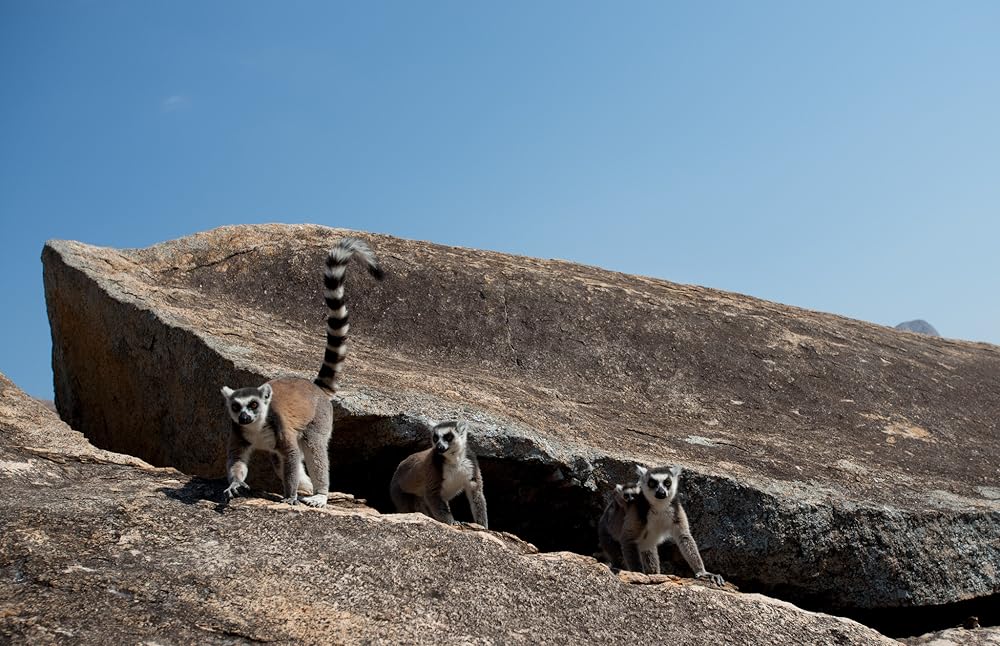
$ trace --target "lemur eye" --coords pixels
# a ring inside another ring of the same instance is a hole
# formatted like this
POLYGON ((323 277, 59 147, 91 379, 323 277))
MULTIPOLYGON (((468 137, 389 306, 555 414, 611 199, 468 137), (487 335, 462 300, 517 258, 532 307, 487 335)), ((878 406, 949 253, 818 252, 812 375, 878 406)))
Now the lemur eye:
POLYGON ((453 433, 449 432, 444 437, 445 441, 449 441, 448 442, 452 441, 454 437, 453 433))
POLYGON ((657 487, 657 481, 652 479, 648 481, 648 487, 652 489, 658 488, 657 487))
POLYGON ((256 401, 252 401, 248 404, 248 408, 252 410, 257 410, 258 406, 258 402, 256 401))
POLYGON ((241 408, 241 405, 237 402, 233 402, 231 405, 231 410, 234 412, 239 412, 241 408))

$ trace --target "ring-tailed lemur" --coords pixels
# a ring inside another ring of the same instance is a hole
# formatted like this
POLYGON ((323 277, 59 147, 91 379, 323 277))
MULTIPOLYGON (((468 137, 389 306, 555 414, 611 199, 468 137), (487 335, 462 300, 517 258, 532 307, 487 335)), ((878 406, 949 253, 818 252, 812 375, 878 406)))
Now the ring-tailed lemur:
POLYGON ((624 507, 635 500, 641 493, 641 488, 638 482, 630 485, 616 484, 615 490, 613 496, 613 502, 618 505, 624 507))
POLYGON ((637 465, 638 482, 630 486, 617 485, 613 499, 607 505, 600 519, 598 530, 600 544, 613 566, 647 574, 660 574, 658 546, 669 538, 673 540, 697 578, 709 580, 718 585, 723 585, 723 577, 705 570, 696 543, 691 534, 687 517, 677 496, 681 468, 677 466, 648 469, 637 465))
POLYGON ((398 465, 390 484, 390 495, 398 513, 420 512, 445 523, 451 524, 455 522, 448 502, 463 491, 469 501, 475 523, 488 528, 487 508, 483 490, 483 481, 476 456, 468 447, 468 424, 464 421, 440 423, 432 428, 432 447, 409 456, 398 465))
POLYGON ((331 397, 346 354, 346 338, 349 327, 343 284, 348 262, 356 254, 376 279, 384 277, 377 258, 365 242, 352 238, 339 240, 326 257, 324 276, 324 296, 329 312, 327 323, 327 341, 323 365, 314 381, 294 377, 274 379, 260 386, 237 389, 222 388, 232 425, 229 438, 227 472, 229 485, 224 492, 230 499, 246 487, 249 457, 253 450, 268 451, 277 474, 283 483, 285 503, 295 504, 299 501, 314 507, 326 506, 329 488, 329 459, 327 451, 333 423, 331 397), (312 492, 311 496, 299 498, 297 493, 300 486, 312 492))

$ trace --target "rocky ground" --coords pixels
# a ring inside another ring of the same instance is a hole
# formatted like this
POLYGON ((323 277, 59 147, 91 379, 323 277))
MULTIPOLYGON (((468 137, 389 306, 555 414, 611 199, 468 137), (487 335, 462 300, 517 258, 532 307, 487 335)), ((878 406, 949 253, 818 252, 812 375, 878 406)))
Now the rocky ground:
POLYGON ((308 643, 463 643, 474 644, 661 643, 710 644, 792 644, 895 643, 850 620, 808 612, 760 595, 734 593, 668 577, 621 579, 592 559, 569 553, 538 553, 530 544, 499 533, 443 525, 420 515, 382 515, 347 496, 334 495, 328 510, 310 510, 273 502, 274 496, 251 497, 220 505, 221 482, 187 476, 171 468, 155 468, 135 458, 99 450, 0 375, 0 561, 0 640, 9 643, 155 643, 159 644, 308 643))
POLYGON ((973 629, 962 627, 955 627, 913 638, 909 638, 902 640, 910 646, 1000 646, 1000 628, 996 627, 978 628, 973 629))

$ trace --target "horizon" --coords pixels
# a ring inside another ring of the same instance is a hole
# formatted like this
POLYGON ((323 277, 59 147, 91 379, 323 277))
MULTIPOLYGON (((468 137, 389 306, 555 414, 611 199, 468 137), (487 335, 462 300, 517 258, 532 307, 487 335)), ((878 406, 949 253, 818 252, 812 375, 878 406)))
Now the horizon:
POLYGON ((0 78, 7 92, 0 111, 0 208, 8 249, 0 264, 8 307, 0 353, 0 371, 34 397, 52 398, 51 345, 39 260, 45 239, 68 239, 109 247, 144 247, 227 224, 312 223, 531 257, 558 259, 684 284, 697 285, 887 326, 917 319, 928 321, 945 338, 1000 344, 1000 305, 988 297, 999 274, 1000 113, 1000 5, 991 2, 810 6, 773 1, 752 5, 634 3, 623 9, 585 1, 481 7, 446 1, 425 7, 389 2, 359 6, 302 2, 284 5, 88 2, 53 5, 11 1, 0 6, 0 78))

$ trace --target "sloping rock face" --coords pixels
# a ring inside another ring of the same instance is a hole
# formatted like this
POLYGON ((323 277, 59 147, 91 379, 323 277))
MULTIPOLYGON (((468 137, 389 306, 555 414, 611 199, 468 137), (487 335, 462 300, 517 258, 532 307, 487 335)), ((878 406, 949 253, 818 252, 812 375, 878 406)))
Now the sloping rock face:
MULTIPOLYGON (((900 334, 888 328, 717 291, 569 264, 362 234, 384 261, 387 279, 378 284, 357 269, 347 276, 352 338, 331 449, 332 485, 388 510, 387 483, 400 458, 424 446, 429 422, 461 415, 472 422, 486 481, 491 523, 549 550, 596 551, 596 520, 610 487, 632 478, 633 462, 683 464, 682 497, 707 566, 744 586, 825 608, 909 607, 988 597, 1000 590, 1000 433, 1000 347, 900 334)), ((325 319, 320 273, 326 251, 345 231, 313 226, 265 225, 219 229, 144 249, 118 250, 51 241, 42 253, 52 335, 57 404, 62 417, 100 446, 203 477, 223 474, 226 424, 219 387, 256 384, 281 373, 313 378, 322 360, 325 319)), ((251 473, 270 472, 260 463, 251 473)))
POLYGON ((174 469, 156 468, 134 458, 99 450, 0 375, 0 585, 0 641, 7 643, 156 643, 225 644, 259 642, 296 643, 632 643, 649 641, 651 631, 669 631, 671 642, 717 645, 720 634, 740 644, 895 644, 855 622, 808 612, 764 597, 678 584, 628 585, 591 559, 569 554, 539 554, 522 542, 493 533, 446 526, 420 515, 383 515, 336 494, 327 510, 302 510, 256 498, 240 499, 225 508, 211 500, 222 484, 183 475, 174 469))

